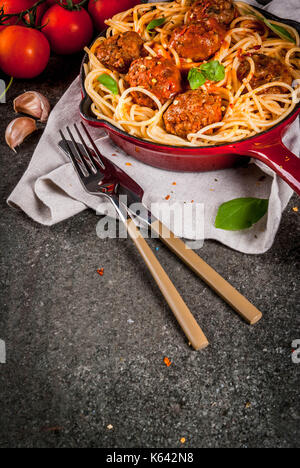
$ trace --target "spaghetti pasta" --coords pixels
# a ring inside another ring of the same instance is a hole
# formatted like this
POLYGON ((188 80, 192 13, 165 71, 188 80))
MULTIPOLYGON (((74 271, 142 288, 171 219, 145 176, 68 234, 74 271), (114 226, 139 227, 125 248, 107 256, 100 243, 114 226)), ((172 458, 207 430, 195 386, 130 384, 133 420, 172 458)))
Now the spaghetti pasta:
MULTIPOLYGON (((235 2, 239 15, 232 22, 220 49, 211 60, 218 60, 225 67, 225 78, 217 83, 206 82, 202 87, 203 91, 212 92, 222 98, 223 117, 221 122, 208 125, 197 132, 188 134, 186 139, 167 132, 163 120, 164 113, 174 100, 170 99, 164 104, 150 91, 142 87, 128 87, 125 76, 109 69, 97 59, 97 49, 105 37, 99 37, 88 51, 89 60, 85 67, 86 76, 85 88, 92 101, 92 110, 98 119, 103 119, 134 136, 158 143, 177 146, 204 146, 234 142, 253 136, 270 128, 278 123, 291 113, 300 100, 300 40, 298 32, 292 27, 273 21, 269 23, 283 27, 294 41, 281 38, 270 28, 261 23, 264 27, 257 29, 257 18, 261 15, 253 7, 242 2, 235 2), (276 81, 254 88, 251 84, 256 72, 256 66, 252 56, 258 53, 279 60, 288 70, 294 81, 292 86, 284 81, 276 81), (134 102, 132 92, 143 93, 152 99, 156 105, 156 109, 141 106, 134 102), (119 93, 114 94, 98 81, 101 74, 107 74, 118 83, 119 93), (247 60, 249 65, 249 74, 240 82, 237 73, 242 59, 247 60), (281 93, 275 92, 278 87, 282 89, 281 93)), ((186 23, 189 10, 192 4, 192 0, 178 0, 165 3, 151 3, 138 5, 130 10, 118 14, 106 22, 108 26, 106 38, 130 31, 138 33, 144 41, 145 55, 152 57, 160 56, 170 59, 185 73, 192 68, 198 68, 201 64, 188 59, 182 59, 168 43, 173 30, 186 23), (156 18, 164 18, 165 22, 150 32, 147 28, 148 24, 156 18)))

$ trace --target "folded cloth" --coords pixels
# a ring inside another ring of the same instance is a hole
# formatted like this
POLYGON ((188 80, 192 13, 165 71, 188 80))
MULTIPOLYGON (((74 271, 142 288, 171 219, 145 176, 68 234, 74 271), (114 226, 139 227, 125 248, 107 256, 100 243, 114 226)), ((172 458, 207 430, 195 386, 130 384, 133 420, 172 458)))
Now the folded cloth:
MULTIPOLYGON (((293 193, 289 186, 279 178, 275 173, 259 162, 254 162, 246 168, 223 170, 205 173, 181 173, 165 171, 147 166, 135 160, 116 147, 101 129, 91 129, 91 133, 103 155, 111 159, 139 183, 145 189, 144 202, 149 208, 152 203, 163 202, 168 194, 171 202, 195 202, 205 204, 205 239, 213 239, 241 252, 252 254, 260 254, 265 252, 271 247, 280 224, 282 213, 285 209, 293 193), (245 231, 233 232, 214 228, 214 221, 219 207, 222 203, 238 197, 269 198, 269 214, 253 227, 245 231)), ((42 137, 34 153, 28 168, 20 181, 8 199, 9 206, 22 210, 35 221, 41 224, 51 226, 81 212, 87 208, 91 208, 99 213, 104 213, 100 199, 88 195, 83 189, 68 159, 56 146, 60 139, 59 128, 79 121, 78 107, 81 97, 78 77, 52 111, 42 137)), ((300 9, 299 0, 274 0, 265 8, 281 17, 300 19, 300 9)), ((300 150, 299 123, 297 120, 285 137, 285 143, 290 150, 299 156, 300 150)), ((261 7, 253 0, 248 1, 252 4, 261 7)), ((188 222, 193 223, 191 218, 188 222)))

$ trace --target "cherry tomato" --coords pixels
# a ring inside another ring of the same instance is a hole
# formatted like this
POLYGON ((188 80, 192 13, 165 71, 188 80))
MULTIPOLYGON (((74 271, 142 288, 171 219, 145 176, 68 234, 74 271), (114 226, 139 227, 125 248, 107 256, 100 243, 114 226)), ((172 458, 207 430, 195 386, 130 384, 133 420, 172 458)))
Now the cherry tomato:
POLYGON ((48 38, 52 51, 58 54, 64 55, 76 53, 90 43, 93 33, 93 26, 92 21, 87 11, 83 9, 72 11, 70 11, 58 5, 54 5, 48 9, 42 19, 42 24, 46 26, 42 30, 43 34, 48 38))
POLYGON ((141 3, 141 0, 89 0, 88 10, 93 19, 95 27, 98 31, 103 31, 107 26, 104 21, 112 17, 116 14, 120 12, 125 11, 141 3))
POLYGON ((7 75, 19 78, 32 78, 38 76, 46 67, 48 63, 50 55, 50 47, 48 41, 40 31, 22 26, 15 25, 13 26, 8 26, 0 32, 0 67, 7 75))
MULTIPOLYGON (((4 14, 14 14, 18 15, 21 12, 26 10, 30 8, 34 5, 35 1, 36 0, 0 0, 0 9, 3 8, 4 14)), ((4 29, 6 24, 7 25, 13 25, 18 23, 18 16, 5 20, 5 25, 0 25, 0 31, 4 29)))

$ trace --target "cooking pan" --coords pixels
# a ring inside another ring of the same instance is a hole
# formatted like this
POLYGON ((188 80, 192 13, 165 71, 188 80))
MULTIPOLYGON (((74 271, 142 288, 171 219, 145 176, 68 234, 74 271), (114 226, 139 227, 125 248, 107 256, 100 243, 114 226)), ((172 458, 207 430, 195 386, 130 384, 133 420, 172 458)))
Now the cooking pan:
MULTIPOLYGON (((114 142, 128 154, 146 164, 162 169, 174 171, 203 172, 229 168, 238 165, 248 157, 260 160, 272 169, 300 195, 300 159, 287 148, 283 142, 284 135, 300 113, 300 102, 293 112, 277 125, 266 131, 255 136, 233 143, 203 147, 170 146, 146 141, 130 135, 104 120, 98 120, 91 111, 91 100, 85 90, 84 83, 85 77, 84 64, 88 62, 88 54, 86 54, 82 62, 81 71, 82 101, 80 105, 80 112, 82 119, 91 126, 103 128, 114 142)), ((281 19, 263 10, 257 8, 267 18, 287 24, 295 28, 300 32, 300 23, 290 20, 281 19)))

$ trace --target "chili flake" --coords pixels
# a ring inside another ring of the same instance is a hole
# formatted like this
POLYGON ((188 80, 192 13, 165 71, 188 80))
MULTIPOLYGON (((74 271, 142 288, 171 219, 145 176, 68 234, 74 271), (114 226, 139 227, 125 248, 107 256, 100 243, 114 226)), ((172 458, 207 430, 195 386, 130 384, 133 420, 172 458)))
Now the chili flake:
POLYGON ((63 427, 57 426, 53 427, 46 427, 42 428, 42 431, 47 432, 53 432, 57 433, 63 430, 63 427))
POLYGON ((169 367, 171 365, 171 361, 168 357, 164 357, 164 359, 163 360, 167 367, 169 367))
POLYGON ((132 166, 132 164, 128 162, 124 165, 128 166, 132 166))
POLYGON ((97 272, 100 276, 103 276, 104 274, 104 268, 100 268, 102 269, 98 269, 97 272))
POLYGON ((169 200, 170 199, 170 195, 167 195, 165 198, 165 200, 169 200))
POLYGON ((300 211, 299 210, 298 207, 293 207, 293 211, 296 212, 300 211))
POLYGON ((180 440, 180 441, 183 445, 186 441, 186 440, 183 436, 180 440))
POLYGON ((173 182, 172 185, 176 186, 178 184, 175 182, 173 182))

